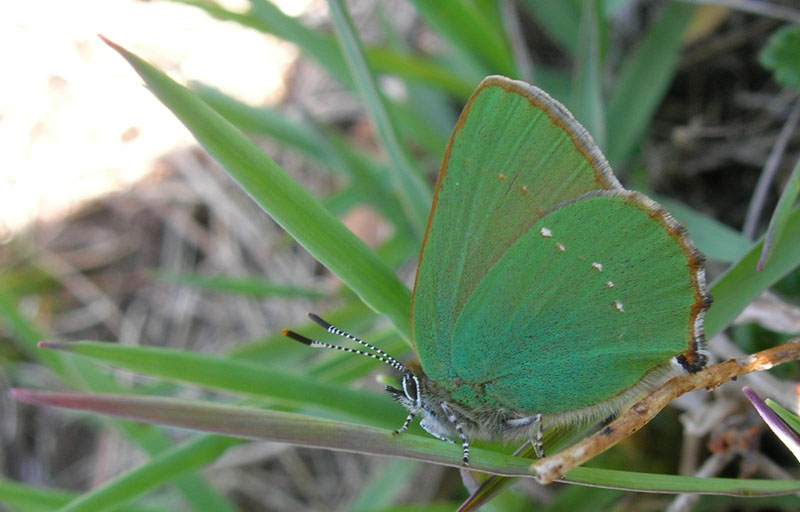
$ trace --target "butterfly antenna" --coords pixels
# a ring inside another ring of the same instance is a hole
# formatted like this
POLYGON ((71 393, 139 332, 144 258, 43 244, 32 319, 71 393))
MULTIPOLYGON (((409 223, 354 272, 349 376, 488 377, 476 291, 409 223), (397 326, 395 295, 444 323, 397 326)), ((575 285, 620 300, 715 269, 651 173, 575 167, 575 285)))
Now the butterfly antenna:
POLYGON ((310 339, 293 331, 287 330, 282 331, 283 335, 306 345, 317 348, 327 348, 369 357, 382 362, 394 368, 403 373, 407 372, 406 368, 398 361, 384 352, 369 344, 337 329, 315 315, 308 315, 317 323, 325 328, 332 333, 341 335, 358 342, 378 353, 376 354, 368 352, 310 339))
POLYGON ((401 371, 405 370, 404 365, 390 355, 379 348, 373 345, 351 335, 334 326, 320 317, 313 313, 308 313, 309 318, 327 331, 327 332, 341 336, 356 342, 361 345, 375 352, 387 360, 390 365, 401 371))

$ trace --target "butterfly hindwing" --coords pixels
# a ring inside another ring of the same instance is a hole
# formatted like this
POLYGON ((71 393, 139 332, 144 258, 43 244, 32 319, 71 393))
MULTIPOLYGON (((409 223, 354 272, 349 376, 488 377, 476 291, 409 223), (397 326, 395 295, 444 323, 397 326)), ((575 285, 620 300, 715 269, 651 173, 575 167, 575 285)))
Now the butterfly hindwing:
POLYGON ((449 375, 427 375, 447 389, 456 401, 473 408, 513 409, 546 414, 565 414, 609 401, 668 370, 671 358, 680 354, 692 357, 695 327, 706 298, 700 272, 702 257, 664 210, 641 194, 627 191, 598 192, 553 211, 517 240, 485 275, 458 316, 450 343, 449 375))

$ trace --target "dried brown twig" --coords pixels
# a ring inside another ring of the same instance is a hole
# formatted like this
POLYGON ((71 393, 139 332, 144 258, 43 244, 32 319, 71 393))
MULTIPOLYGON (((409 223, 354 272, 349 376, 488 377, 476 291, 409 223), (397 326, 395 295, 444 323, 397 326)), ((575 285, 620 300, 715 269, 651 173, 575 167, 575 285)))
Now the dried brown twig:
POLYGON ((550 483, 560 478, 571 470, 612 447, 621 441, 639 430, 655 417, 660 411, 676 398, 688 392, 700 389, 713 390, 730 380, 755 371, 767 370, 786 362, 800 359, 800 337, 791 342, 738 359, 734 359, 714 365, 694 374, 685 374, 674 378, 634 405, 625 413, 609 425, 590 437, 552 456, 543 458, 532 465, 531 469, 540 483, 550 483))

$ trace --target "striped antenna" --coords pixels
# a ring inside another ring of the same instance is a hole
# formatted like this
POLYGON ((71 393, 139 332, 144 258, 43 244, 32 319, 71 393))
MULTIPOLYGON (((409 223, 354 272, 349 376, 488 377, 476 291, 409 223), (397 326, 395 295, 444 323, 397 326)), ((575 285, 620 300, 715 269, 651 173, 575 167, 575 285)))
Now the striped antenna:
POLYGON ((397 360, 380 349, 337 328, 313 313, 308 314, 310 319, 331 333, 341 336, 356 342, 365 347, 375 352, 374 354, 370 352, 359 350, 319 341, 313 340, 290 330, 281 331, 284 335, 294 340, 315 348, 325 348, 337 350, 369 357, 380 361, 394 368, 402 373, 408 373, 408 370, 397 360))

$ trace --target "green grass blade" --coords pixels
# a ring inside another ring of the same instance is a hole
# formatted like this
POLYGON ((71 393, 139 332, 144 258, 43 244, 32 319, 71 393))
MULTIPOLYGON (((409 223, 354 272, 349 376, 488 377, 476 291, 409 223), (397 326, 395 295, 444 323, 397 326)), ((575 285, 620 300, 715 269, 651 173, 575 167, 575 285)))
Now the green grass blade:
POLYGON ((744 497, 750 497, 794 493, 796 489, 800 489, 800 481, 794 480, 769 480, 722 478, 703 478, 633 472, 594 468, 579 467, 568 473, 564 478, 564 482, 596 486, 607 488, 634 491, 672 493, 691 493, 714 494, 744 497))
POLYGON ((696 11, 695 6, 678 2, 670 2, 665 12, 639 44, 638 48, 623 62, 616 84, 608 103, 607 114, 607 132, 609 136, 606 155, 613 168, 617 167, 628 159, 644 137, 656 110, 671 83, 680 57, 682 36, 696 11))
POLYGON ((406 150, 400 143, 397 129, 387 110, 368 65, 351 19, 342 0, 329 0, 328 4, 336 27, 340 44, 360 94, 366 105, 378 135, 389 157, 392 180, 396 188, 399 199, 407 215, 418 234, 424 233, 427 223, 428 212, 432 203, 432 192, 421 176, 421 172, 414 166, 406 150))
POLYGON ((754 245, 747 254, 718 279, 711 290, 715 302, 706 315, 705 328, 708 337, 714 336, 732 322, 745 306, 782 277, 800 264, 800 246, 797 242, 800 238, 800 209, 796 209, 790 216, 784 227, 783 235, 774 247, 770 263, 760 273, 756 268, 762 251, 763 241, 754 245))
POLYGON ((757 266, 758 270, 761 271, 767 263, 776 243, 781 237, 784 231, 789 218, 800 194, 800 160, 798 160, 779 200, 769 224, 764 240, 763 250, 757 266))
POLYGON ((172 481, 178 476, 187 472, 201 469, 218 459, 229 447, 244 442, 237 439, 215 436, 202 436, 164 452, 132 470, 119 476, 97 488, 80 496, 66 505, 60 508, 58 512, 100 512, 112 510, 162 486, 172 481))
POLYGON ((741 233, 714 219, 700 213, 679 201, 664 197, 654 197, 665 208, 683 225, 688 229, 692 240, 703 253, 711 260, 726 263, 734 263, 743 257, 752 246, 752 242, 745 237, 741 233))
MULTIPOLYGON (((324 142, 316 131, 305 122, 289 120, 284 114, 276 109, 265 107, 254 107, 231 97, 210 86, 197 82, 193 82, 190 87, 198 96, 239 129, 250 134, 266 136, 285 146, 291 147, 307 158, 326 165, 330 165, 330 155, 324 142)), ((333 166, 334 170, 340 170, 333 166)))
POLYGON ((293 43, 301 48, 303 52, 323 67, 329 74, 346 87, 352 87, 353 82, 347 70, 344 58, 331 37, 308 28, 295 18, 286 14, 270 1, 266 0, 250 0, 250 14, 255 20, 261 30, 293 43))
POLYGON ((410 292, 397 277, 373 252, 244 135, 194 94, 142 59, 113 43, 109 42, 131 65, 143 79, 150 89, 187 127, 207 151, 216 159, 250 196, 319 261, 335 274, 366 303, 375 310, 385 315, 405 338, 409 340, 410 292))
MULTIPOLYGON (((30 358, 38 361, 60 376, 66 383, 76 389, 91 390, 97 392, 116 392, 121 389, 112 378, 87 361, 68 360, 55 353, 37 350, 37 345, 44 337, 34 325, 17 312, 16 302, 12 296, 6 292, 0 282, 0 319, 4 319, 12 328, 12 332, 21 349, 28 353, 30 358)), ((208 484, 195 474, 178 476, 176 483, 182 494, 195 510, 212 512, 233 512, 234 508, 223 496, 215 492, 208 484)), ((172 446, 172 442, 163 432, 129 422, 113 421, 112 425, 150 456, 156 456, 172 446)))
POLYGON ((514 61, 510 48, 501 31, 487 19, 474 3, 462 0, 435 1, 425 0, 411 0, 427 23, 461 55, 477 55, 486 64, 487 74, 497 73, 512 77, 516 76, 514 61))
POLYGON ((172 274, 154 271, 153 275, 158 279, 212 291, 257 298, 274 297, 303 298, 320 299, 325 298, 327 294, 312 290, 304 289, 292 286, 278 285, 255 278, 235 278, 223 276, 208 276, 184 274, 172 274))
POLYGON ((598 13, 595 0, 590 0, 584 4, 581 16, 580 35, 576 54, 572 98, 570 108, 575 116, 589 132, 597 145, 604 150, 606 143, 606 129, 605 108, 603 99, 601 74, 602 66, 602 54, 600 46, 600 33, 603 29, 599 26, 604 22, 598 13))
POLYGON ((358 495, 349 505, 349 510, 355 512, 380 510, 393 504, 399 495, 405 491, 411 483, 413 477, 421 468, 421 464, 417 461, 402 459, 394 459, 389 461, 370 477, 365 486, 360 490, 358 495))
POLYGON ((603 10, 603 15, 605 19, 611 19, 620 11, 625 7, 633 1, 631 0, 603 0, 602 4, 603 10))
POLYGON ((800 416, 797 415, 789 411, 773 400, 768 398, 764 401, 788 426, 797 433, 800 434, 800 416))
MULTIPOLYGON (((0 506, 7 505, 12 510, 19 510, 27 512, 50 512, 66 505, 79 497, 77 493, 43 487, 28 485, 0 478, 0 506)), ((165 509, 137 506, 129 506, 125 505, 116 508, 116 512, 166 512, 165 509)))
POLYGON ((567 53, 574 55, 577 51, 580 29, 581 12, 580 5, 573 1, 568 0, 554 1, 530 0, 522 0, 522 5, 537 22, 540 27, 547 33, 550 38, 561 46, 567 53))
POLYGON ((348 176, 353 186, 353 193, 360 197, 360 203, 365 201, 381 212, 385 218, 401 230, 412 232, 407 219, 385 176, 385 170, 370 158, 357 152, 350 147, 348 142, 335 132, 326 133, 310 121, 291 121, 278 110, 261 107, 257 108, 230 97, 211 87, 202 84, 194 83, 191 88, 208 104, 239 129, 251 134, 267 136, 281 144, 293 148, 306 157, 325 167, 348 176))
MULTIPOLYGON (((229 405, 164 398, 48 392, 20 389, 14 389, 11 395, 18 400, 37 405, 47 405, 106 414, 122 418, 250 439, 270 440, 304 446, 375 455, 400 457, 456 467, 461 467, 462 447, 409 433, 396 437, 391 431, 294 414, 229 405)), ((800 492, 800 481, 788 481, 685 477, 579 467, 564 476, 563 481, 619 489, 652 492, 721 494, 736 496, 762 496, 800 492)), ((475 471, 512 477, 529 476, 530 460, 480 448, 473 448, 470 469, 475 471)))
MULTIPOLYGON (((41 347, 63 350, 123 369, 141 374, 264 399, 274 400, 286 405, 301 407, 311 407, 331 413, 343 414, 365 421, 377 421, 384 426, 400 424, 404 413, 389 397, 358 391, 339 384, 317 381, 302 375, 295 375, 241 360, 225 359, 197 353, 153 347, 136 347, 100 342, 72 342, 68 343, 43 343, 41 347)), ((286 344, 296 343, 287 338, 286 344)))
MULTIPOLYGON (((307 56, 315 61, 335 79, 348 88, 353 88, 352 79, 346 70, 345 61, 332 36, 307 28, 295 18, 287 15, 273 4, 265 0, 252 0, 250 13, 239 13, 228 10, 213 2, 202 0, 171 0, 195 7, 218 19, 234 22, 273 35, 297 45, 307 56)), ((444 91, 460 100, 466 100, 472 92, 472 85, 456 74, 450 73, 431 60, 379 47, 367 47, 366 52, 369 62, 377 72, 393 74, 399 77, 425 84, 444 91)))
MULTIPOLYGON (((191 401, 160 397, 142 397, 126 395, 69 393, 16 389, 12 391, 12 398, 36 405, 50 405, 70 409, 94 412, 132 420, 249 439, 269 440, 304 446, 377 455, 391 455, 458 467, 461 463, 462 453, 461 447, 446 443, 425 435, 406 434, 396 437, 391 430, 322 419, 304 415, 207 402, 191 401)), ((474 448, 475 462, 471 469, 510 476, 528 476, 530 461, 482 449, 474 448)))
POLYGON ((450 72, 430 59, 426 59, 381 47, 366 47, 365 51, 369 64, 376 72, 389 74, 437 89, 447 93, 460 101, 466 101, 474 90, 474 85, 457 74, 450 72))

